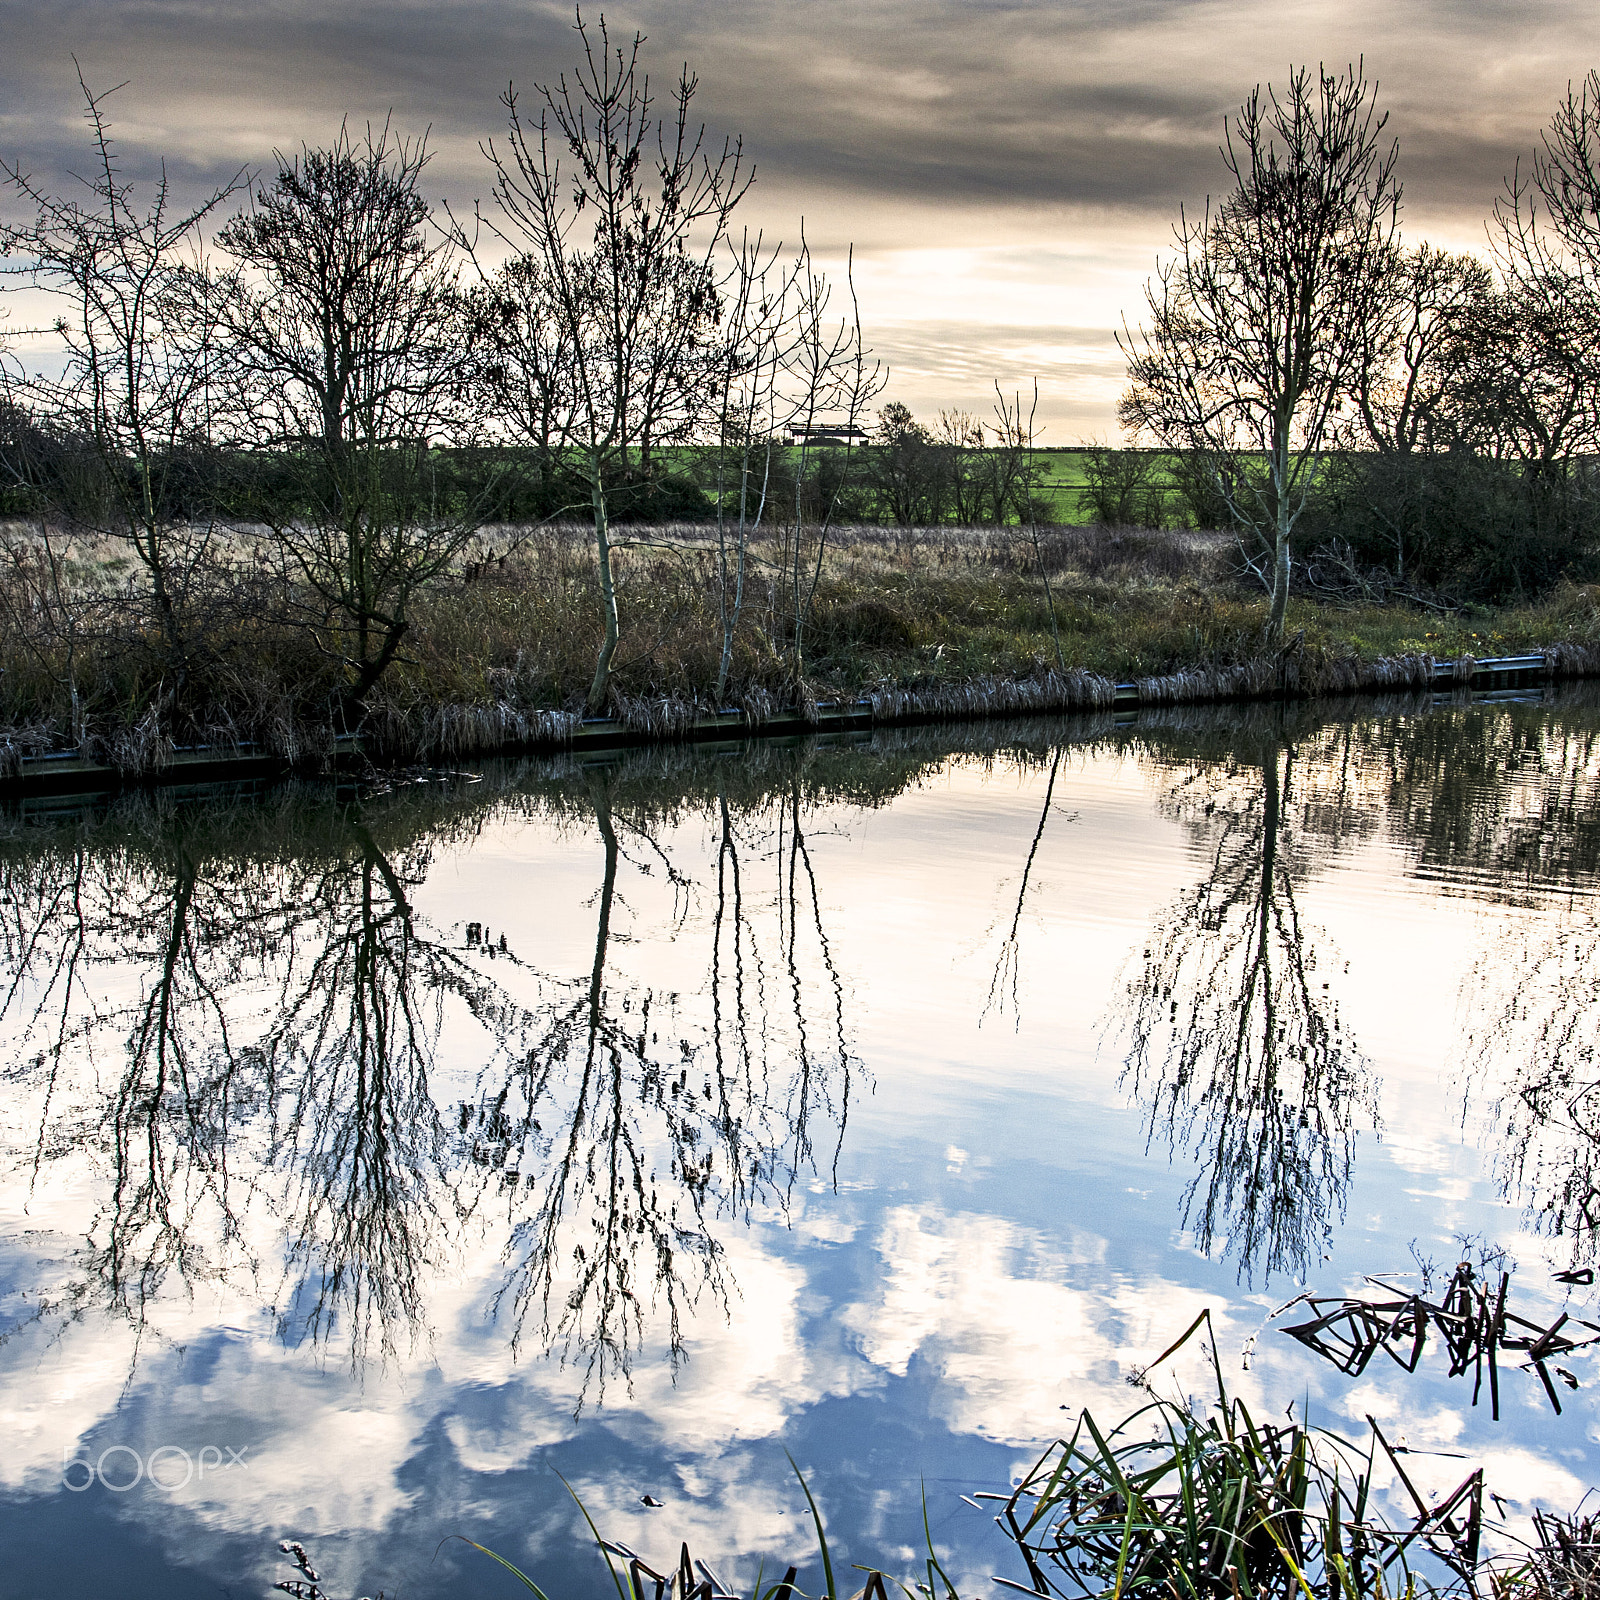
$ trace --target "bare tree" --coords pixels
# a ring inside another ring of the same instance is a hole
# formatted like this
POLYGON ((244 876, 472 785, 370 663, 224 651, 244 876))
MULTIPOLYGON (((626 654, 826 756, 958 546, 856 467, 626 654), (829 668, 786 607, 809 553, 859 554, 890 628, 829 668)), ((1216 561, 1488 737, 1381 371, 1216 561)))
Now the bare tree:
POLYGON ((981 421, 969 413, 953 410, 941 410, 934 434, 946 459, 946 475, 952 515, 957 525, 968 526, 981 520, 981 456, 985 443, 985 428, 981 421))
POLYGON ((715 703, 720 707, 727 693, 737 630, 744 606, 751 544, 761 527, 776 489, 774 473, 782 447, 778 436, 779 383, 790 330, 790 307, 795 284, 795 267, 778 265, 778 251, 765 252, 761 238, 745 235, 740 241, 724 318, 713 475, 716 505, 719 620, 722 629, 715 703), (735 494, 735 509, 729 517, 729 498, 735 494))
POLYGON ((1575 91, 1571 82, 1542 139, 1542 146, 1526 177, 1518 167, 1494 213, 1502 262, 1515 273, 1542 268, 1578 278, 1591 290, 1600 289, 1600 71, 1591 70, 1575 91))
POLYGON ((1081 456, 1084 482, 1078 493, 1078 506, 1106 527, 1127 526, 1162 527, 1167 513, 1163 465, 1157 453, 1141 449, 1120 449, 1096 442, 1085 445, 1081 456))
POLYGON ((888 376, 864 346, 848 261, 845 275, 850 307, 835 320, 830 310, 834 284, 816 264, 803 228, 798 249, 791 258, 747 235, 734 251, 734 268, 725 274, 710 475, 717 503, 717 561, 722 645, 717 692, 719 703, 728 685, 735 634, 745 604, 752 542, 766 521, 776 532, 776 570, 769 573, 769 637, 775 654, 789 644, 794 682, 803 684, 805 634, 823 569, 829 535, 849 496, 858 456, 859 423, 888 376))
POLYGON ((1372 315, 1359 330, 1359 358, 1353 379, 1354 417, 1345 432, 1349 443, 1397 454, 1435 451, 1466 440, 1472 431, 1461 410, 1463 368, 1483 327, 1494 285, 1488 266, 1471 255, 1442 252, 1425 243, 1416 249, 1399 253, 1372 315))
POLYGON ((561 446, 588 485, 604 632, 587 701, 591 712, 605 707, 620 634, 612 540, 613 498, 632 456, 647 461, 653 448, 688 437, 714 399, 720 300, 715 263, 733 211, 752 181, 736 139, 709 150, 704 129, 689 121, 697 81, 685 67, 673 89, 667 114, 659 114, 640 62, 643 35, 614 46, 603 17, 592 30, 578 13, 576 24, 583 55, 574 75, 538 88, 538 121, 525 119, 514 86, 502 96, 509 122, 506 144, 484 146, 493 168, 496 215, 487 225, 512 250, 529 258, 528 275, 538 279, 553 336, 571 355, 572 394, 556 418, 561 446))
POLYGON ((1149 327, 1121 336, 1132 384, 1119 410, 1124 425, 1172 447, 1196 452, 1246 540, 1246 557, 1271 591, 1268 640, 1281 640, 1291 573, 1291 543, 1333 421, 1359 369, 1361 339, 1392 266, 1401 189, 1395 176, 1398 146, 1380 144, 1386 120, 1358 65, 1339 75, 1295 70, 1283 95, 1257 88, 1232 120, 1222 149, 1233 190, 1197 222, 1183 215, 1175 230, 1176 252, 1148 285, 1149 327))
POLYGON ((288 577, 307 586, 312 597, 307 618, 323 648, 346 663, 351 699, 358 707, 393 660, 410 626, 409 607, 419 587, 446 570, 478 528, 477 506, 441 504, 434 490, 429 451, 434 437, 461 419, 461 341, 457 279, 443 236, 428 238, 429 207, 418 186, 429 157, 425 142, 395 138, 387 126, 357 141, 344 126, 331 147, 279 158, 277 173, 217 235, 237 265, 219 278, 219 302, 242 443, 282 450, 298 473, 291 499, 276 496, 258 508, 288 559, 288 577))
POLYGON ((793 332, 782 359, 786 430, 799 441, 793 456, 793 498, 780 552, 781 585, 790 604, 791 664, 795 685, 803 687, 805 675, 805 636, 820 581, 828 543, 858 454, 855 443, 870 403, 887 383, 888 374, 864 344, 850 256, 844 277, 849 306, 835 319, 831 309, 833 284, 814 261, 803 230, 795 267, 793 332), (823 421, 837 429, 843 446, 822 446, 823 421))
POLYGON ((78 465, 61 511, 85 531, 124 540, 144 571, 174 697, 181 701, 191 673, 191 652, 181 615, 184 587, 205 562, 211 528, 195 529, 170 491, 172 477, 211 436, 215 324, 206 299, 190 292, 204 222, 245 181, 242 173, 187 207, 175 202, 164 165, 142 207, 112 137, 105 104, 116 89, 96 94, 80 76, 94 164, 81 180, 81 197, 58 197, 17 164, 0 163, 4 181, 33 217, 25 224, 0 228, 0 248, 11 263, 4 271, 15 282, 46 292, 60 309, 47 331, 57 339, 57 357, 15 378, 14 402, 49 423, 78 465))
POLYGON ((1059 625, 1039 532, 1040 497, 1037 492, 1041 475, 1036 462, 1038 383, 1034 378, 1030 411, 1024 421, 1019 391, 1009 404, 996 380, 997 456, 1001 458, 1007 486, 1006 498, 1014 504, 1019 521, 1027 528, 1049 615, 1056 670, 1066 672, 1059 625))
POLYGON ((1449 254, 1425 244, 1414 250, 1395 250, 1393 266, 1364 325, 1357 330, 1359 347, 1350 407, 1336 421, 1331 435, 1341 454, 1327 464, 1319 480, 1322 505, 1331 510, 1335 534, 1320 541, 1310 583, 1373 593, 1372 584, 1388 582, 1362 563, 1376 553, 1396 583, 1414 582, 1434 569, 1431 550, 1453 519, 1436 504, 1445 484, 1472 466, 1467 453, 1494 447, 1510 411, 1495 391, 1525 381, 1522 365, 1501 366, 1510 356, 1504 338, 1527 339, 1508 318, 1487 265, 1470 255, 1449 254), (1438 459, 1443 452, 1456 452, 1448 463, 1438 459))
POLYGON ((557 311, 547 268, 533 255, 517 255, 503 263, 467 292, 467 338, 473 356, 471 371, 474 391, 506 434, 534 452, 535 469, 547 501, 560 494, 561 450, 577 386, 575 353, 568 328, 557 311))
POLYGON ((1484 358, 1475 374, 1479 403, 1500 426, 1493 430, 1503 452, 1537 468, 1560 462, 1600 445, 1600 364, 1593 355, 1600 330, 1600 75, 1592 70, 1576 90, 1570 83, 1528 172, 1516 169, 1495 209, 1490 238, 1507 290, 1479 341, 1484 358))

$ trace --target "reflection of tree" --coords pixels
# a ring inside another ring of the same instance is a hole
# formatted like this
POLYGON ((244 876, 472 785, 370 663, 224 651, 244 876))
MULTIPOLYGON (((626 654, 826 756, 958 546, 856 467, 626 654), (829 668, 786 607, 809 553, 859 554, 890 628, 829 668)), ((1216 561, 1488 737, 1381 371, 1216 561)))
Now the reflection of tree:
MULTIPOLYGON (((842 1142, 848 1110, 851 1061, 847 1037, 844 989, 824 926, 818 886, 803 821, 800 788, 796 783, 787 792, 787 836, 781 821, 778 833, 778 872, 787 889, 780 902, 780 927, 797 1041, 797 1074, 780 1120, 787 1125, 789 1156, 784 1193, 805 1165, 815 1169, 810 1130, 819 1099, 824 1110, 837 1118, 838 1139, 842 1142), (820 1053, 808 1034, 801 955, 802 911, 806 913, 804 925, 814 934, 816 953, 825 974, 832 1002, 827 1027, 828 1047, 820 1053), (798 890, 801 873, 804 877, 804 904, 798 890), (832 1101, 837 1088, 837 1107, 832 1101)), ((838 1148, 836 1144, 834 1166, 836 1171, 838 1148)), ((784 1147, 774 1146, 776 1156, 784 1147)))
POLYGON ((590 793, 604 861, 592 971, 541 1013, 539 1038, 511 1079, 475 1113, 486 1159, 504 1171, 513 1192, 525 1164, 534 1165, 524 1181, 538 1196, 533 1209, 514 1222, 501 1301, 509 1294, 514 1342, 531 1326, 542 1344, 561 1347, 585 1372, 580 1406, 591 1390, 602 1399, 610 1377, 628 1379, 652 1309, 663 1310, 673 1365, 683 1354, 683 1313, 707 1292, 724 1305, 730 1288, 713 1216, 747 1217, 753 1203, 786 1189, 810 1155, 810 1125, 820 1095, 842 1131, 851 1065, 844 1039, 843 992, 830 961, 796 787, 787 798, 777 831, 780 872, 779 938, 793 1003, 793 1057, 789 1101, 781 1105, 770 1095, 765 963, 746 905, 740 838, 725 795, 719 796, 715 907, 711 920, 709 1037, 660 1040, 663 1028, 683 1020, 648 987, 614 980, 608 969, 621 847, 611 793, 604 780, 591 780, 590 793), (820 1064, 807 1038, 806 979, 795 950, 799 876, 803 875, 834 1002, 838 1055, 820 1064))
POLYGON ((991 1008, 1003 1009, 1008 1002, 1020 1028, 1020 931, 1033 869, 1052 809, 1054 792, 1064 749, 1058 745, 1052 754, 1043 802, 1022 871, 1014 910, 1000 949, 984 1009, 985 1017, 991 1008))
POLYGON ((511 1080, 478 1115, 484 1139, 495 1144, 493 1160, 514 1187, 525 1158, 543 1155, 543 1171, 527 1174, 538 1195, 534 1209, 515 1222, 507 1252, 511 1269, 500 1299, 510 1292, 514 1343, 519 1343, 531 1316, 540 1342, 576 1350, 600 1396, 611 1373, 628 1374, 651 1304, 664 1303, 673 1360, 681 1354, 681 1315, 689 1270, 720 1288, 719 1248, 704 1229, 704 1173, 698 1157, 696 1123, 678 1110, 688 1066, 666 1096, 654 995, 630 990, 619 997, 607 982, 620 847, 610 794, 602 780, 591 785, 595 822, 604 848, 593 961, 587 982, 573 981, 541 1019, 542 1033, 511 1080), (656 1148, 643 1123, 655 1113, 666 1137, 673 1183, 663 1195, 655 1162, 656 1148), (514 1127, 505 1110, 513 1089, 523 1109, 514 1127), (544 1139, 541 1120, 559 1111, 557 1131, 544 1139), (564 1297, 557 1292, 570 1271, 572 1282, 564 1297))
POLYGON ((1596 1010, 1594 977, 1600 958, 1600 919, 1591 896, 1600 861, 1600 735, 1594 726, 1594 687, 1581 685, 1557 691, 1549 706, 1515 706, 1451 718, 1457 743, 1438 764, 1455 766, 1461 774, 1450 793, 1433 858, 1442 875, 1523 910, 1473 966, 1465 984, 1465 1062, 1490 1099, 1489 1119, 1498 1141, 1497 1176, 1507 1196, 1525 1202, 1536 1229, 1569 1241, 1574 1262, 1594 1262, 1600 1237, 1600 1016, 1596 1010))
POLYGON ((220 1279, 266 1289, 285 1339, 345 1343, 357 1362, 426 1330, 428 1286, 472 1230, 504 1228, 509 1272, 500 1298, 514 1342, 555 1343, 584 1370, 586 1396, 627 1369, 657 1321, 676 1360, 689 1310, 704 1294, 727 1299, 720 1224, 782 1199, 812 1158, 818 1118, 842 1129, 849 1088, 845 992, 828 948, 806 819, 814 791, 804 754, 731 788, 686 795, 658 772, 567 772, 539 793, 504 792, 496 806, 400 793, 352 807, 310 790, 264 806, 129 805, 51 831, 0 838, 0 946, 12 973, 0 1018, 13 1109, 29 1119, 10 1161, 24 1183, 62 1162, 86 1164, 102 1198, 85 1248, 37 1316, 62 1321, 106 1309, 145 1330, 157 1300, 220 1279), (536 814, 559 829, 576 826, 582 807, 598 845, 595 940, 582 975, 536 970, 474 928, 440 934, 414 904, 442 842, 471 837, 488 815, 536 814), (626 968, 641 930, 647 941, 705 942, 705 996, 668 994, 626 968), (703 816, 718 830, 704 887, 676 867, 670 829, 703 816), (665 870, 673 901, 669 919, 640 921, 624 891, 665 870), (751 892, 750 854, 777 858, 777 889, 751 892))
MULTIPOLYGON (((87 1148, 104 1154, 107 1195, 92 1228, 72 1302, 100 1301, 141 1328, 152 1300, 174 1275, 179 1288, 252 1270, 241 1209, 269 1202, 275 1168, 301 1183, 300 1203, 285 1216, 301 1271, 286 1319, 323 1337, 342 1308, 357 1352, 370 1332, 403 1314, 414 1272, 406 1257, 426 1213, 427 1049, 416 1015, 423 998, 445 990, 453 972, 434 945, 417 942, 397 873, 368 831, 339 808, 318 807, 303 856, 285 858, 274 828, 310 819, 287 810, 162 808, 134 816, 134 828, 74 842, 70 851, 7 857, 5 940, 20 957, 5 1012, 13 1043, 33 1045, 12 1076, 44 1078, 35 1168, 87 1148), (73 916, 61 918, 48 887, 71 864, 73 916), (63 1127, 54 1110, 59 1091, 73 1078, 81 1092, 63 1127), (115 1083, 104 1090, 82 1075, 114 1058, 115 1083)), ((466 974, 454 972, 456 992, 472 993, 466 974)))
POLYGON ((1397 830, 1415 853, 1420 870, 1454 887, 1470 887, 1495 899, 1521 901, 1552 889, 1560 891, 1600 868, 1600 736, 1581 713, 1594 690, 1583 685, 1581 691, 1563 690, 1554 707, 1538 704, 1461 707, 1439 715, 1407 719, 1389 751, 1391 814, 1397 830), (1562 715, 1566 702, 1580 715, 1562 715))
POLYGON ((1600 1007, 1596 1005, 1595 975, 1600 958, 1600 917, 1587 907, 1531 929, 1519 929, 1480 960, 1469 977, 1467 993, 1479 999, 1469 1007, 1467 1049, 1470 1066, 1496 1096, 1489 1116, 1499 1136, 1498 1177, 1508 1198, 1523 1200, 1536 1230, 1569 1242, 1572 1264, 1593 1263, 1600 1254, 1600 1007))
POLYGON ((1370 1097, 1365 1065, 1318 976, 1318 950, 1297 905, 1292 746, 1263 741, 1257 764, 1194 768, 1177 792, 1181 809, 1197 815, 1212 841, 1209 872, 1152 930, 1127 982, 1122 1004, 1128 1082, 1147 1108, 1149 1135, 1193 1154, 1202 1164, 1184 1197, 1184 1220, 1202 1251, 1224 1248, 1234 1254, 1242 1275, 1305 1274, 1341 1213, 1353 1161, 1356 1105, 1370 1097))
MULTIPOLYGON (((31 1180, 37 1181, 45 1163, 86 1147, 106 1152, 110 1179, 88 1239, 86 1282, 100 1286, 107 1309, 140 1325, 147 1306, 174 1272, 183 1284, 220 1275, 239 1236, 226 1144, 230 1108, 238 1088, 220 990, 258 967, 279 919, 251 893, 247 873, 207 871, 207 841, 190 816, 162 810, 149 819, 138 840, 84 841, 4 861, 1 930, 12 979, 3 1010, 17 1090, 43 1079, 31 1180), (113 1037, 122 1040, 113 1080, 86 1105, 71 1104, 66 1081, 74 1064, 113 1037), (126 971, 136 978, 133 991, 115 979, 126 971)), ((69 1298, 82 1308, 82 1290, 69 1298)))
POLYGON ((353 1353, 362 1354, 374 1337, 387 1352, 401 1331, 425 1325, 421 1286, 436 1231, 468 1204, 452 1162, 452 1133, 432 1093, 432 1068, 452 997, 481 1025, 491 1048, 503 1048, 515 1028, 515 1013, 465 954, 418 927, 402 873, 420 883, 429 859, 423 850, 397 868, 360 822, 348 827, 349 852, 326 867, 316 885, 317 920, 306 932, 318 945, 307 961, 287 966, 274 1021, 260 1047, 267 1082, 276 1087, 271 1162, 294 1179, 287 1240, 294 1283, 284 1324, 320 1339, 332 1333, 342 1317, 353 1353))

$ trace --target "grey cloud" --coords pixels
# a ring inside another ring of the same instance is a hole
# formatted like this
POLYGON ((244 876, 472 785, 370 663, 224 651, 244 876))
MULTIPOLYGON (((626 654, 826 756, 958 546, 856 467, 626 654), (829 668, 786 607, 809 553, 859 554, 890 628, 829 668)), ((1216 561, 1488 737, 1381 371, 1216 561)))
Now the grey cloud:
MULTIPOLYGON (((801 212, 827 249, 853 237, 869 251, 1116 232, 1150 261, 1181 204, 1196 204, 1225 181, 1217 149, 1224 119, 1258 80, 1282 81, 1290 62, 1341 64, 1362 55, 1400 139, 1409 215, 1472 239, 1513 163, 1531 152, 1564 84, 1600 60, 1600 14, 1556 0, 1299 0, 1269 9, 1254 0, 780 0, 630 0, 608 12, 616 31, 644 30, 657 87, 687 59, 701 75, 700 107, 715 129, 739 131, 762 176, 751 203, 752 219, 788 236, 801 212)), ((433 189, 459 203, 487 190, 478 144, 502 124, 496 97, 511 78, 526 90, 573 61, 570 9, 553 0, 64 0, 0 0, 8 51, 0 64, 0 152, 52 177, 76 164, 84 147, 71 54, 96 86, 132 80, 113 105, 130 173, 148 173, 161 155, 180 182, 195 189, 301 141, 325 140, 347 112, 357 123, 392 113, 404 131, 433 130, 433 189)), ((932 400, 975 378, 931 327, 924 351, 898 351, 908 393, 932 400)), ((1011 333, 984 327, 978 306, 970 346, 989 364, 1005 361, 1011 333)), ((1074 367, 1076 392, 1105 390, 1112 380, 1074 367)), ((1137 315, 1137 279, 1123 301, 1137 315)))
MULTIPOLYGON (((658 78, 687 56, 701 73, 703 106, 716 123, 741 130, 762 169, 780 183, 906 201, 1000 207, 1094 205, 1165 211, 1218 185, 1221 118, 1261 75, 1282 76, 1290 56, 1339 58, 1365 49, 1369 71, 1383 80, 1413 187, 1426 203, 1466 203, 1493 192, 1517 151, 1531 148, 1560 84, 1600 54, 1600 27, 1557 5, 1291 7, 1265 21, 1258 5, 1151 0, 1136 5, 812 0, 807 6, 644 0, 612 21, 647 31, 658 78)), ((0 9, 10 44, 0 140, 44 166, 62 165, 77 136, 70 55, 75 51, 95 84, 132 78, 118 110, 129 151, 164 152, 197 178, 303 138, 323 138, 343 113, 432 125, 439 148, 438 182, 456 188, 481 182, 474 145, 499 125, 495 96, 509 77, 527 85, 572 59, 569 12, 556 3, 342 4, 82 0, 49 8, 14 0, 0 9)))

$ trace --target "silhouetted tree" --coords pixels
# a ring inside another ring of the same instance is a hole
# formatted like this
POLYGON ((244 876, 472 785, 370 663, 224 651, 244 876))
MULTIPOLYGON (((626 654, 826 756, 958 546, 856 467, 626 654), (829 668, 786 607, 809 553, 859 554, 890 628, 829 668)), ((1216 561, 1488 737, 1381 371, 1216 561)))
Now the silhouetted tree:
POLYGON ((396 139, 387 127, 356 141, 345 127, 329 149, 305 147, 252 193, 250 207, 218 231, 217 242, 237 263, 217 279, 218 302, 227 339, 225 353, 242 445, 282 450, 296 469, 294 495, 265 497, 251 510, 270 525, 285 562, 289 592, 302 583, 311 597, 298 610, 322 647, 346 664, 351 700, 358 708, 393 660, 411 625, 411 609, 419 588, 445 571, 478 529, 481 505, 439 503, 430 467, 430 443, 463 416, 463 338, 457 277, 442 239, 428 240, 429 207, 418 186, 429 156, 424 142, 396 139))
POLYGON ((945 459, 928 430, 917 423, 909 408, 897 402, 880 409, 874 445, 869 457, 869 480, 888 518, 901 526, 926 526, 943 521, 945 492, 945 459))
POLYGON ((687 437, 713 404, 720 302, 715 264, 731 215, 750 184, 737 140, 708 152, 704 129, 689 122, 698 81, 685 69, 674 87, 666 115, 659 115, 640 63, 643 35, 614 48, 603 16, 594 31, 578 17, 582 58, 573 77, 536 88, 541 107, 537 122, 525 121, 515 88, 502 96, 509 122, 505 146, 486 146, 494 173, 495 233, 529 264, 519 271, 538 289, 547 338, 570 362, 571 392, 560 397, 559 441, 588 487, 604 632, 588 697, 591 713, 604 708, 620 633, 612 549, 613 500, 632 458, 646 466, 652 449, 687 437))
POLYGON ((965 526, 976 524, 982 520, 982 455, 986 437, 984 424, 971 414, 951 408, 940 412, 935 437, 945 462, 945 480, 948 490, 950 511, 955 524, 965 526))
POLYGON ((1165 523, 1164 465, 1155 452, 1137 449, 1118 449, 1103 445, 1089 445, 1082 452, 1083 485, 1078 492, 1079 508, 1090 513, 1096 521, 1107 526, 1163 527, 1165 523))
POLYGON ((793 271, 791 332, 781 360, 786 429, 799 440, 791 458, 792 496, 780 535, 779 564, 781 585, 789 607, 790 667, 795 687, 804 691, 806 668, 805 640, 824 566, 830 534, 847 509, 859 455, 855 441, 870 404, 887 382, 887 374, 865 347, 851 264, 847 266, 844 284, 849 304, 834 318, 832 281, 814 262, 804 233, 793 271), (819 440, 822 422, 840 427, 845 443, 839 447, 824 446, 819 440))
POLYGON ((1506 416, 1499 432, 1510 452, 1523 461, 1544 465, 1596 447, 1600 437, 1600 361, 1594 356, 1600 329, 1600 73, 1592 70, 1576 90, 1570 83, 1527 175, 1516 171, 1496 205, 1493 230, 1496 255, 1507 286, 1498 327, 1483 330, 1491 336, 1483 378, 1506 416), (1509 357, 1521 359, 1509 372, 1493 365, 1509 357))
POLYGON ((53 195, 19 165, 0 162, 0 174, 32 217, 25 225, 0 228, 0 249, 14 264, 5 270, 48 295, 59 311, 47 332, 57 340, 59 360, 45 359, 26 374, 13 375, 8 400, 46 427, 53 443, 52 510, 80 530, 121 540, 135 556, 148 583, 153 619, 163 644, 171 697, 182 703, 194 663, 184 603, 211 560, 211 526, 194 526, 193 510, 172 490, 193 455, 211 444, 217 323, 209 295, 196 290, 202 224, 241 185, 242 174, 186 207, 175 204, 164 168, 142 210, 114 145, 104 94, 93 93, 79 76, 91 135, 92 166, 75 197, 53 195))
POLYGON ((1256 89, 1231 122, 1222 154, 1234 188, 1197 222, 1184 217, 1175 228, 1176 252, 1147 287, 1149 326, 1123 339, 1132 384, 1118 411, 1126 428, 1195 455, 1247 539, 1246 558, 1270 589, 1269 641, 1280 641, 1289 591, 1292 541, 1337 410, 1346 402, 1360 363, 1362 340, 1392 269, 1400 190, 1394 174, 1398 147, 1379 145, 1386 118, 1377 114, 1375 94, 1357 67, 1341 75, 1295 70, 1283 94, 1256 89))

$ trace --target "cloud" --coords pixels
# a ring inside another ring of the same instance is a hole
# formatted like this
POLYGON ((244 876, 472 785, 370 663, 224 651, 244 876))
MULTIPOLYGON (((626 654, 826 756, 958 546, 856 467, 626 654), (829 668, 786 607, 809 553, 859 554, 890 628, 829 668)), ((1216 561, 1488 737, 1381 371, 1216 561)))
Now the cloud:
MULTIPOLYGON (((701 79, 700 104, 717 128, 741 132, 758 164, 784 189, 992 209, 1097 206, 1135 212, 1197 198, 1221 179, 1217 150, 1223 118, 1259 79, 1283 78, 1291 61, 1341 63, 1364 53, 1428 203, 1491 195, 1515 153, 1530 148, 1557 92, 1600 50, 1600 26, 1555 3, 1480 7, 1295 4, 1264 18, 1259 6, 1170 0, 1132 5, 1032 3, 971 5, 964 0, 815 0, 806 7, 651 0, 608 14, 615 33, 642 28, 658 86, 687 58, 701 79)), ((117 107, 128 143, 180 156, 197 173, 268 158, 273 147, 327 136, 339 115, 379 119, 392 110, 410 127, 432 126, 451 183, 478 176, 475 143, 500 125, 496 96, 512 78, 527 92, 571 63, 577 46, 566 7, 551 3, 341 4, 88 0, 45 8, 14 1, 0 8, 11 44, 4 132, 13 148, 58 148, 76 137, 72 54, 95 86, 131 79, 117 107)))
MULTIPOLYGON (((908 250, 978 249, 991 255, 952 319, 936 256, 921 258, 922 277, 862 298, 870 334, 895 367, 890 394, 924 413, 948 404, 986 407, 990 379, 1039 374, 1054 441, 1110 432, 1123 367, 1108 338, 1122 311, 1137 319, 1141 285, 1178 212, 1226 184, 1218 149, 1225 118, 1258 81, 1282 82, 1291 64, 1364 62, 1401 143, 1408 229, 1456 247, 1483 248, 1483 221, 1508 172, 1531 153, 1565 83, 1600 61, 1600 16, 1558 0, 1427 0, 1401 7, 1384 0, 1303 0, 1267 9, 1251 0, 814 0, 800 8, 770 0, 636 0, 606 13, 615 31, 643 30, 658 90, 685 60, 700 74, 699 105, 715 130, 741 134, 760 174, 746 213, 772 235, 793 239, 803 215, 814 242, 837 268, 851 240, 862 270, 908 250), (1015 288, 1000 262, 1045 246, 1062 248, 1050 336, 1019 345, 1010 330, 1015 288), (1114 258, 1086 298, 1084 256, 1101 247, 1114 258), (1095 343, 1094 361, 1078 363, 1079 339, 1095 343)), ((462 204, 488 191, 479 142, 502 126, 497 96, 513 78, 527 92, 571 64, 576 47, 569 8, 552 0, 465 0, 449 6, 370 0, 77 0, 53 6, 9 0, 0 9, 9 48, 0 69, 0 151, 55 179, 82 159, 73 53, 98 88, 130 80, 111 105, 130 172, 150 174, 161 156, 190 191, 334 131, 341 116, 431 130, 434 191, 462 204)))
MULTIPOLYGON (((1170 1282, 1146 1281, 1135 1294, 1105 1280, 1105 1240, 1087 1233, 1069 1233, 1065 1241, 1053 1241, 1000 1217, 906 1205, 887 1213, 877 1243, 883 1272, 875 1293, 842 1313, 867 1360, 896 1376, 905 1376, 914 1360, 938 1373, 937 1408, 951 1431, 1033 1449, 1064 1431, 1063 1404, 1116 1416, 1128 1408, 1127 1376, 1154 1357, 1208 1302, 1202 1293, 1170 1282)), ((1232 1338, 1226 1315, 1215 1313, 1219 1339, 1232 1338)))

